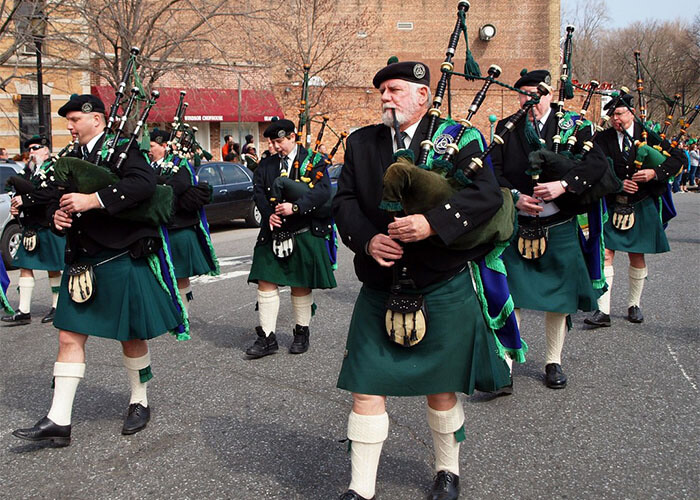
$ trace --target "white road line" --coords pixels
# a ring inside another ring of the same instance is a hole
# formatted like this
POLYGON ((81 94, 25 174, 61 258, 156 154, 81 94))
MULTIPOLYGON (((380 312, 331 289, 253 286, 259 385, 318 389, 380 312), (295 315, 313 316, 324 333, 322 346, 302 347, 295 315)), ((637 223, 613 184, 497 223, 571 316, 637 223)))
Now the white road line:
POLYGON ((681 364, 678 360, 677 355, 672 349, 670 345, 666 343, 667 348, 671 356, 683 375, 688 381, 695 391, 698 392, 698 388, 697 386, 688 375, 681 364))
POLYGON ((252 255, 246 255, 244 256, 222 257, 218 259, 220 267, 233 266, 252 263, 252 255))
POLYGON ((221 274, 217 276, 211 276, 205 275, 194 278, 191 279, 191 282, 196 283, 204 283, 203 284, 216 282, 228 279, 235 278, 239 276, 248 275, 249 273, 249 269, 244 271, 233 271, 221 274))

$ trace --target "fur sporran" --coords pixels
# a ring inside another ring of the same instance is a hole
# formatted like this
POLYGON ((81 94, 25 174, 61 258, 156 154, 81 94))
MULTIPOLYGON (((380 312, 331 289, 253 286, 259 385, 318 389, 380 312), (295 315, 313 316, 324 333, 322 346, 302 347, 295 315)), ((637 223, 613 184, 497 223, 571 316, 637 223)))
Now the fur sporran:
POLYGON ((614 228, 620 231, 626 231, 632 228, 635 223, 635 219, 634 206, 628 203, 626 197, 619 197, 617 203, 612 210, 612 224, 614 228))
POLYGON ((77 303, 83 303, 87 302, 93 297, 95 292, 96 282, 93 266, 88 264, 74 264, 69 266, 68 271, 68 291, 72 300, 77 303))
POLYGON ((272 250, 276 258, 283 260, 289 258, 293 253, 295 246, 295 242, 294 233, 282 230, 274 230, 272 236, 272 250))
POLYGON ((409 347, 417 344, 424 338, 427 327, 427 315, 424 302, 422 295, 413 295, 397 293, 391 293, 386 304, 387 309, 385 317, 385 328, 391 340, 404 347, 409 347))
POLYGON ((22 244, 25 250, 29 253, 36 251, 39 243, 37 231, 33 229, 25 229, 22 236, 22 244))
POLYGON ((544 255, 547 249, 548 233, 548 229, 539 224, 533 225, 520 225, 518 229, 517 247, 519 252, 522 257, 528 260, 533 260, 538 259, 544 255))

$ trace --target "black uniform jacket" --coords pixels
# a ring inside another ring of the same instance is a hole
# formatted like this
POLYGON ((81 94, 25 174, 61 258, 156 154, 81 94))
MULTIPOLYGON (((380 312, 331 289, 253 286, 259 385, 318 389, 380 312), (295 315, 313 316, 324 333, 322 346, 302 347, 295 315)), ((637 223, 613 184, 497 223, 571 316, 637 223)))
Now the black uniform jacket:
MULTIPOLYGON (((321 217, 317 215, 317 209, 327 203, 331 196, 331 189, 330 180, 327 174, 326 164, 322 159, 307 177, 314 180, 317 172, 320 171, 324 174, 320 181, 314 182, 314 187, 294 202, 298 207, 298 213, 284 217, 284 229, 294 231, 304 228, 310 227, 312 234, 319 237, 323 237, 330 233, 332 226, 332 221, 330 217, 321 217)), ((271 233, 269 225, 269 218, 275 211, 270 201, 271 191, 274 180, 280 176, 280 156, 276 154, 262 160, 254 173, 254 200, 262 216, 261 226, 257 241, 257 245, 267 244, 271 239, 271 233)), ((298 146, 297 153, 300 167, 308 153, 305 148, 298 146)), ((293 166, 296 159, 292 159, 293 166)))
MULTIPOLYGON (((394 220, 389 213, 378 208, 382 198, 384 172, 392 162, 393 152, 390 129, 383 125, 373 125, 357 130, 348 138, 343 168, 338 183, 338 191, 333 201, 333 213, 343 242, 355 253, 354 264, 358 279, 372 288, 388 290, 392 281, 392 269, 381 267, 366 251, 367 244, 377 234, 388 234, 387 225, 394 220)), ((444 203, 423 214, 442 242, 447 245, 490 219, 502 204, 502 196, 492 172, 487 167, 479 171, 473 182, 444 203)), ((482 256, 492 249, 492 245, 484 245, 465 251, 452 250, 427 240, 404 244, 404 253, 400 264, 407 267, 410 276, 419 288, 450 278, 466 266, 467 262, 482 256)), ((421 121, 411 142, 410 147, 418 159, 420 142, 426 139, 428 124, 427 113, 421 121)), ((481 154, 477 142, 472 142, 460 150, 455 161, 460 165, 466 166, 472 157, 481 154)))
MULTIPOLYGON (((638 191, 632 195, 623 193, 631 204, 650 196, 660 196, 667 188, 668 179, 679 171, 685 160, 683 152, 674 147, 670 152, 671 156, 660 166, 653 169, 656 173, 656 179, 645 183, 638 183, 638 191)), ((638 170, 634 163, 637 148, 633 144, 628 163, 624 161, 618 140, 617 131, 612 127, 596 135, 595 143, 601 147, 606 156, 612 160, 615 173, 620 180, 629 179, 638 170)), ((641 140, 641 127, 635 122, 632 135, 635 140, 641 140)), ((615 194, 606 198, 609 205, 615 203, 615 194)), ((648 144, 653 146, 657 143, 650 135, 648 144)), ((670 149, 670 145, 665 140, 664 149, 670 149)))
POLYGON ((32 172, 26 167, 18 176, 30 182, 34 185, 34 191, 21 194, 22 204, 19 208, 21 215, 21 221, 24 226, 31 227, 42 227, 46 228, 50 227, 50 220, 47 213, 47 207, 56 198, 56 188, 51 183, 49 178, 46 179, 47 186, 43 187, 39 186, 40 182, 38 178, 32 179, 32 172))
POLYGON ((184 209, 179 202, 181 198, 192 186, 191 174, 185 160, 178 160, 183 163, 174 174, 166 176, 162 175, 162 163, 155 169, 158 183, 170 186, 173 190, 174 200, 174 211, 167 225, 168 229, 179 229, 193 226, 199 224, 199 215, 198 211, 184 209))
MULTIPOLYGON (((525 136, 525 122, 523 118, 510 133, 504 137, 504 144, 500 146, 495 146, 491 153, 491 158, 494 170, 500 186, 517 190, 524 194, 532 196, 534 187, 532 177, 525 172, 530 168, 529 157, 531 150, 525 136)), ((547 179, 543 177, 540 182, 563 180, 568 184, 566 192, 553 201, 562 212, 564 216, 572 215, 578 211, 575 207, 574 196, 584 192, 603 176, 608 165, 602 150, 595 146, 584 156, 583 161, 572 164, 572 168, 563 176, 559 179, 547 179)), ((549 115, 540 134, 541 138, 545 139, 546 143, 543 147, 552 150, 554 136, 557 132, 557 119, 554 109, 549 115)), ((591 139, 591 132, 590 127, 584 127, 577 136, 577 142, 573 149, 573 153, 579 153, 584 141, 591 139)), ((496 127, 496 134, 502 131, 509 117, 499 121, 496 127)), ((529 113, 526 118, 531 119, 529 113)))
MULTIPOLYGON (((117 148, 109 165, 105 165, 121 179, 117 182, 97 191, 105 209, 94 209, 72 217, 72 226, 67 234, 66 262, 70 264, 77 261, 81 255, 93 255, 105 249, 120 250, 130 249, 135 255, 143 255, 143 245, 147 241, 159 238, 158 228, 135 222, 115 218, 114 215, 126 209, 136 206, 139 202, 147 199, 154 194, 156 185, 155 173, 139 149, 135 142, 127 152, 127 157, 119 170, 115 169, 119 154, 126 145, 117 148)), ((103 134, 86 160, 95 164, 104 139, 103 134)), ((49 209, 51 214, 60 207, 57 199, 49 209)), ((71 153, 71 155, 80 157, 80 153, 71 153)))

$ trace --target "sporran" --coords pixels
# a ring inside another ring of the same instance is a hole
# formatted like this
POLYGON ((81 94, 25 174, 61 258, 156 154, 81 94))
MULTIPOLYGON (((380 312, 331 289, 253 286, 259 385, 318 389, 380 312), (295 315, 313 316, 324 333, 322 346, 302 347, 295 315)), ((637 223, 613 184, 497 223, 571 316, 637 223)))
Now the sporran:
POLYGON ((626 197, 617 197, 617 203, 612 210, 612 219, 611 221, 614 228, 620 231, 626 231, 632 228, 635 224, 635 220, 634 206, 628 203, 626 197))
POLYGON ((291 256, 295 247, 295 242, 294 233, 282 230, 273 231, 272 240, 272 250, 275 257, 281 260, 285 260, 291 256))
POLYGON ((385 317, 385 326, 387 333, 392 341, 404 347, 410 347, 417 344, 424 338, 427 327, 427 313, 425 307, 424 300, 422 295, 412 295, 391 292, 386 304, 387 309, 385 317))
POLYGON ((536 260, 543 256, 547 249, 548 233, 548 229, 539 224, 533 225, 519 225, 518 230, 517 247, 520 254, 524 259, 531 260, 536 260))
POLYGON ((37 250, 39 242, 37 231, 33 229, 25 229, 22 236, 22 245, 29 254, 37 250))

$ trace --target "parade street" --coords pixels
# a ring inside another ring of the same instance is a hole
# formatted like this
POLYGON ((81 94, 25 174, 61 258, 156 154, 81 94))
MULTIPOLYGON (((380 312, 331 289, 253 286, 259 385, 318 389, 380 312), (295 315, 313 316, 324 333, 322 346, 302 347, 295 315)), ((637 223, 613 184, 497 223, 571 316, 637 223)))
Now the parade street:
MULTIPOLYGON (((288 288, 282 292, 278 327, 279 353, 256 360, 247 360, 244 351, 254 340, 256 290, 246 282, 257 231, 237 224, 214 228, 213 241, 221 263, 221 276, 193 279, 192 340, 178 343, 167 334, 151 342, 154 378, 148 387, 153 416, 147 428, 133 437, 119 434, 130 394, 117 342, 92 337, 87 344, 87 371, 74 400, 72 445, 61 449, 43 448, 12 437, 12 429, 29 426, 45 415, 52 398, 51 379, 57 344, 56 329, 39 321, 51 305, 46 273, 38 272, 30 325, 0 328, 0 498, 146 498, 333 499, 347 489, 350 465, 345 438, 351 395, 334 387, 343 357, 346 332, 359 286, 353 271, 350 251, 342 246, 335 290, 313 292, 318 308, 311 324, 311 350, 297 357, 288 353, 293 323, 288 288)), ((573 318, 574 328, 567 336, 562 363, 570 381, 564 390, 550 390, 543 385, 544 351, 543 314, 524 312, 521 337, 530 345, 526 363, 514 368, 514 395, 498 397, 483 393, 463 397, 467 436, 461 448, 461 499, 603 498, 698 499, 699 418, 700 193, 687 193, 674 197, 679 214, 667 231, 672 252, 648 257, 649 274, 641 306, 646 320, 637 326, 626 321, 627 255, 617 253, 610 328, 586 330, 581 312, 573 318)), ((432 443, 422 398, 389 398, 390 429, 379 467, 376 498, 400 500, 425 498, 432 475, 432 443)), ((17 270, 13 270, 9 301, 17 305, 17 270)))

